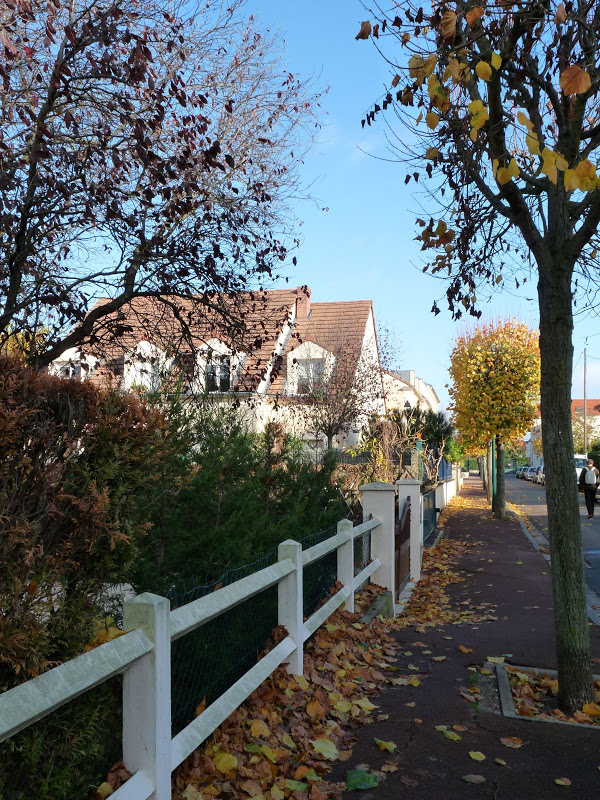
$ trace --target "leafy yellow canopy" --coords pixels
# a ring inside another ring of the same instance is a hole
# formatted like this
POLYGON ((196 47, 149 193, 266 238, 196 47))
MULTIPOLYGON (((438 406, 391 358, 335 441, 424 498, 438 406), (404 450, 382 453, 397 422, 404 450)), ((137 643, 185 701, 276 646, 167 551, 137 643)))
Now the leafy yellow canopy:
POLYGON ((540 374, 538 333, 515 319, 480 326, 470 333, 457 339, 451 358, 450 374, 452 381, 450 392, 454 423, 460 435, 470 442, 485 443, 496 435, 508 440, 522 436, 530 427, 537 414, 540 374))

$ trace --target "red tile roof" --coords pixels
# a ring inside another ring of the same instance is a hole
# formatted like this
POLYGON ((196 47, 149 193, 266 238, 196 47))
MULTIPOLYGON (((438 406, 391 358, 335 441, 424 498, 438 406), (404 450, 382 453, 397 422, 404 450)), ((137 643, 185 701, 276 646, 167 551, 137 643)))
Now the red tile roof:
POLYGON ((302 342, 311 341, 339 357, 343 353, 349 364, 355 366, 361 351, 367 322, 372 308, 372 301, 368 300, 327 302, 310 303, 310 311, 308 317, 297 318, 294 332, 298 336, 290 340, 284 353, 280 371, 274 380, 270 392, 274 394, 282 394, 287 374, 287 355, 295 350, 302 342))
MULTIPOLYGON (((586 410, 588 415, 600 415, 600 399, 588 399, 586 401, 586 410)), ((573 414, 583 415, 584 403, 584 399, 573 399, 571 402, 571 413, 573 414)))
POLYGON ((228 344, 232 349, 250 354, 244 369, 242 384, 237 386, 238 390, 252 390, 266 372, 279 336, 297 296, 295 289, 237 293, 233 296, 214 295, 207 300, 211 304, 202 306, 187 298, 167 298, 172 306, 154 298, 138 298, 104 320, 98 333, 98 342, 82 349, 99 357, 102 363, 93 375, 95 382, 103 382, 122 375, 125 354, 141 341, 146 340, 165 350, 175 350, 183 363, 198 348, 211 339, 215 338, 228 344), (235 320, 243 319, 243 326, 237 326, 235 320))
POLYGON ((194 350, 213 337, 224 342, 234 349, 250 354, 236 388, 240 391, 254 391, 271 366, 273 378, 269 394, 282 394, 286 375, 287 355, 303 341, 313 341, 338 356, 343 351, 354 363, 358 360, 372 304, 371 300, 310 303, 310 289, 298 286, 298 289, 271 290, 253 293, 239 293, 234 296, 214 295, 209 299, 214 308, 200 307, 189 298, 173 298, 175 308, 154 298, 137 298, 118 312, 107 317, 101 324, 97 343, 81 349, 100 358, 100 364, 91 378, 99 384, 122 377, 125 356, 139 341, 146 340, 165 350, 171 349, 177 352, 182 363, 191 356, 194 350), (295 303, 299 306, 293 333, 281 357, 274 358, 275 347, 284 326, 289 319, 295 303), (229 314, 238 319, 243 318, 243 326, 238 330, 224 321, 229 314), (189 333, 188 339, 182 333, 182 321, 189 333))

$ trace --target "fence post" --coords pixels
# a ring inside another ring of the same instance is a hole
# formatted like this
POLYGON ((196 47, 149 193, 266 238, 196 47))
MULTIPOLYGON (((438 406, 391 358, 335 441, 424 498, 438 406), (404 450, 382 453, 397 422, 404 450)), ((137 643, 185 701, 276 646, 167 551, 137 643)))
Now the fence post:
POLYGON ((296 645, 294 651, 290 654, 287 669, 288 673, 296 675, 303 675, 303 644, 304 640, 303 625, 303 580, 302 547, 300 543, 293 540, 286 540, 278 545, 278 560, 290 559, 295 566, 295 570, 278 583, 278 624, 283 625, 296 645))
POLYGON ((421 571, 422 549, 422 531, 420 481, 411 478, 397 480, 399 509, 402 508, 406 499, 410 497, 411 506, 410 529, 410 580, 416 582, 420 580, 421 571))
POLYGON ((150 800, 171 800, 171 691, 170 668, 171 645, 170 638, 170 605, 168 599, 149 593, 144 593, 134 598, 125 600, 123 607, 123 628, 126 632, 141 627, 154 644, 154 648, 125 671, 123 683, 123 761, 130 772, 143 771, 152 782, 155 788, 150 800))
POLYGON ((373 531, 371 537, 371 559, 380 559, 381 565, 372 575, 373 582, 395 593, 395 496, 396 490, 394 485, 381 482, 375 482, 359 486, 362 493, 363 520, 368 520, 371 516, 381 519, 381 526, 373 531))
POLYGON ((354 613, 354 592, 353 588, 354 574, 354 541, 352 535, 353 525, 350 520, 341 520, 337 525, 337 533, 349 533, 349 540, 337 548, 337 580, 345 587, 350 587, 352 590, 350 595, 343 605, 344 609, 350 613, 354 613))

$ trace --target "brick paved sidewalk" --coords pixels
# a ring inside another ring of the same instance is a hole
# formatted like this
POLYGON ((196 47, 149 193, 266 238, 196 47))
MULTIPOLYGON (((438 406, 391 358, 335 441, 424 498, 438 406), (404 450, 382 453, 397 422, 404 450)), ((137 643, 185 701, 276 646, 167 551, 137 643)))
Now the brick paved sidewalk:
MULTIPOLYGON (((533 548, 514 519, 498 521, 480 507, 451 507, 445 526, 446 536, 480 542, 456 567, 467 580, 450 586, 448 592, 456 603, 493 603, 498 620, 476 624, 446 625, 417 634, 411 627, 400 631, 395 636, 409 655, 401 655, 398 663, 401 673, 410 674, 408 663, 429 675, 419 687, 397 686, 379 695, 377 714, 389 714, 389 719, 369 725, 360 731, 352 760, 337 764, 331 779, 344 780, 345 770, 364 764, 377 771, 391 756, 377 749, 373 737, 397 743, 398 769, 375 789, 348 794, 358 800, 389 800, 407 797, 416 800, 451 800, 468 797, 501 800, 549 800, 570 794, 578 800, 600 799, 600 730, 506 718, 500 714, 492 680, 487 678, 488 691, 482 686, 482 703, 476 708, 459 694, 482 677, 466 668, 470 665, 482 665, 487 656, 506 655, 506 663, 554 668, 555 663, 551 583, 548 563, 533 548), (460 741, 447 740, 435 725, 464 725, 460 741), (501 737, 518 736, 525 742, 520 749, 509 749, 500 742, 501 737), (461 779, 468 774, 484 775, 486 783, 471 785, 461 779), (557 786, 553 779, 567 776, 572 782, 570 789, 557 786), (468 751, 480 751, 486 755, 485 761, 472 761, 468 751), (447 660, 432 663, 431 657, 444 655, 447 660), (505 760, 508 766, 496 765, 495 757, 505 760), (459 645, 472 649, 472 653, 461 653, 459 645), (426 648, 413 645, 419 640, 426 648)), ((460 496, 477 501, 484 496, 478 479, 467 479, 460 496)), ((600 629, 591 627, 593 657, 600 657, 600 629)))

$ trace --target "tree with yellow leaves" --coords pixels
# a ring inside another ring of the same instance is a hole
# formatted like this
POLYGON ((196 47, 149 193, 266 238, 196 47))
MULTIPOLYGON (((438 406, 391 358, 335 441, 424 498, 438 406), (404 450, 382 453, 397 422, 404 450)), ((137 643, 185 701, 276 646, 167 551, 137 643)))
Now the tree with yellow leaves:
POLYGON ((430 196, 437 218, 417 220, 423 250, 432 255, 425 269, 446 277, 448 306, 456 319, 466 312, 479 318, 476 293, 483 284, 501 285, 511 272, 518 287, 534 265, 537 269, 540 319, 541 401, 561 706, 571 712, 593 698, 580 521, 576 485, 573 479, 573 442, 570 407, 573 350, 572 341, 574 293, 580 292, 586 302, 588 283, 600 281, 600 184, 596 164, 600 143, 600 2, 596 0, 501 1, 457 0, 420 4, 407 0, 385 6, 373 0, 371 19, 362 23, 358 38, 375 40, 391 68, 390 85, 362 122, 369 126, 388 107, 409 133, 396 132, 391 141, 398 158, 411 166, 405 182, 427 175, 432 182, 430 196))
POLYGON ((540 363, 537 331, 530 330, 528 326, 515 320, 507 320, 480 326, 458 338, 451 356, 450 374, 452 379, 450 390, 454 423, 461 436, 467 441, 477 443, 482 448, 495 437, 497 457, 497 493, 494 511, 499 518, 505 517, 506 507, 504 476, 504 454, 506 445, 529 430, 537 414, 540 377, 540 363))

